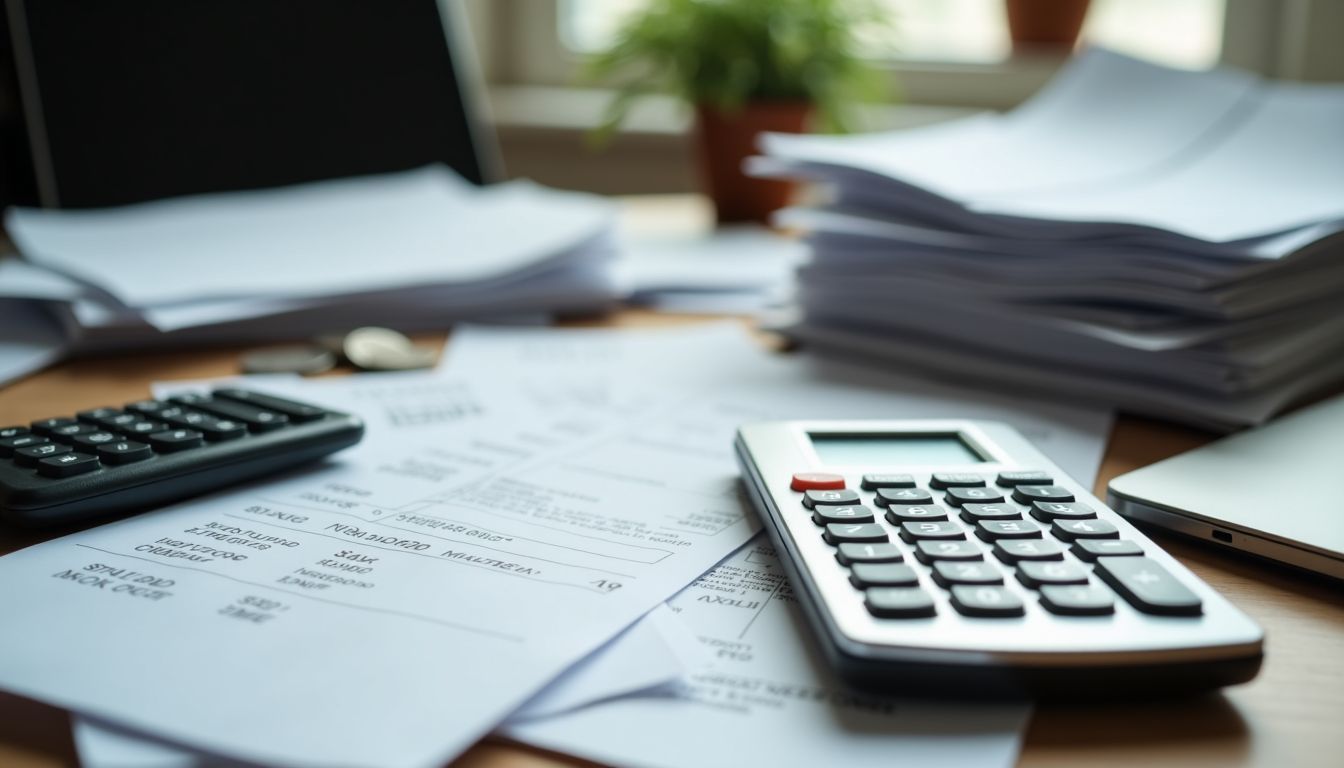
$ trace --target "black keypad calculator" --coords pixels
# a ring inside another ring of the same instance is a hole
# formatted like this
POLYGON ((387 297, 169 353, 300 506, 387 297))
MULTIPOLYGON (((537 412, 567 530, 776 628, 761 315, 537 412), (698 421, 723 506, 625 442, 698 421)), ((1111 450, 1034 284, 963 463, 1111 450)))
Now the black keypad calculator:
POLYGON ((33 526, 62 524, 145 509, 311 461, 360 442, 364 424, 353 416, 244 389, 228 388, 214 391, 132 403, 119 408, 107 407, 0 428, 0 515, 8 522, 33 526))
POLYGON ((1262 659, 1263 632, 1254 622, 1060 470, 1012 428, 989 421, 914 421, 772 422, 740 427, 735 446, 745 484, 781 557, 823 654, 841 678, 855 687, 889 693, 965 697, 1123 698, 1195 692, 1248 681, 1256 675, 1262 659))

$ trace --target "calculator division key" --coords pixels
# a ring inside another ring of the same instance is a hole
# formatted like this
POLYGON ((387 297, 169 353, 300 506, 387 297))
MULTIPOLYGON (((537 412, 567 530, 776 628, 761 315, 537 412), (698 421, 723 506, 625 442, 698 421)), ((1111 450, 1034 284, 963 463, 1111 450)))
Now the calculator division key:
POLYGON ((996 484, 1006 487, 1014 487, 1020 485, 1049 485, 1054 483, 1053 479, 1047 472, 1036 470, 1016 470, 1012 471, 1001 471, 996 478, 996 484))
POLYGON ((920 522, 905 522, 900 525, 900 535, 902 539, 911 544, 921 540, 965 539, 964 530, 956 523, 948 521, 922 521, 920 522))
POLYGON ((126 464, 144 460, 150 458, 153 454, 150 446, 140 442, 122 440, 97 447, 97 454, 102 461, 108 464, 126 464))
POLYGON ((1081 560, 1091 562, 1102 556, 1141 556, 1145 553, 1138 544, 1132 541, 1119 539, 1078 539, 1072 545, 1071 550, 1075 556, 1081 560))
POLYGON ((29 428, 21 426, 9 426, 7 427, 0 428, 0 440, 25 435, 30 433, 29 428))
POLYGON ((1047 610, 1058 615, 1108 615, 1114 613, 1114 603, 1111 593, 1103 587, 1096 585, 1048 585, 1040 587, 1040 603, 1047 610))
POLYGON ((945 588, 950 588, 954 585, 962 584, 983 585, 1002 585, 1004 580, 1002 571, 990 563, 982 562, 970 562, 940 561, 933 564, 934 580, 937 584, 945 588))
POLYGON ((874 523, 867 524, 831 524, 826 526, 823 537, 828 543, 835 545, 845 542, 889 542, 889 535, 883 527, 874 523))
POLYGON ((922 589, 915 587, 881 587, 867 590, 865 594, 865 605, 872 615, 882 618, 920 618, 934 616, 936 612, 936 605, 930 596, 922 589))
POLYGON ((223 399, 251 405, 259 408, 284 414, 295 423, 305 423, 326 417, 326 411, 318 407, 285 399, 239 389, 216 389, 213 394, 216 400, 223 399))
POLYGON ((39 474, 54 478, 61 478, 73 476, 93 471, 100 467, 100 461, 96 456, 80 453, 71 452, 38 460, 37 466, 39 474))
POLYGON ((924 540, 916 543, 916 559, 925 564, 930 564, 941 561, 975 561, 984 559, 983 551, 980 546, 973 542, 965 540, 924 540))
POLYGON ((956 585, 951 588, 951 603, 956 610, 966 616, 979 617, 1015 617, 1024 615, 1025 609, 1023 602, 1016 594, 1003 586, 981 585, 956 585))
POLYGON ((865 589, 872 587, 910 587, 918 585, 918 578, 914 569, 907 565, 899 563, 859 563, 852 566, 850 576, 850 581, 856 588, 865 589))
POLYGON ((1019 485, 1014 487, 1012 494, 1014 500, 1023 504, 1030 504, 1036 501, 1065 502, 1074 502, 1075 498, 1071 491, 1061 486, 1051 485, 1019 485))
POLYGON ((1025 561, 1055 561, 1063 559, 1064 549, 1058 542, 1052 540, 1036 539, 1003 539, 995 542, 992 551, 1000 561, 1010 564, 1015 564, 1025 561))
POLYGON ((866 490, 875 490, 881 488, 914 488, 916 484, 913 475, 907 474, 864 474, 861 480, 861 489, 866 490))
POLYGON ((170 453, 200 447, 204 441, 203 435, 195 430, 183 429, 177 429, 156 433, 149 436, 149 440, 153 450, 162 453, 170 453))
POLYGON ((1097 519, 1066 520, 1058 519, 1051 524, 1051 531, 1056 537, 1066 541, 1073 541, 1079 539, 1110 539, 1119 538, 1118 528, 1109 522, 1097 519))
POLYGON ((17 450, 33 446, 47 444, 51 442, 49 438, 40 435, 28 433, 0 439, 0 457, 5 458, 12 457, 17 450))
POLYGON ((829 506, 824 505, 814 507, 812 517, 815 523, 822 526, 834 523, 873 523, 875 518, 872 511, 866 507, 860 505, 848 506, 829 506))
POLYGON ((1072 562, 1062 561, 1023 561, 1018 563, 1016 575, 1019 582, 1030 588, 1036 588, 1047 584, 1062 585, 1079 585, 1088 583, 1088 574, 1085 569, 1072 562))
POLYGON ((929 484, 932 488, 943 490, 955 487, 982 487, 986 485, 984 478, 978 475, 965 473, 933 473, 929 484))
POLYGON ((1027 520, 988 520, 977 522, 975 531, 977 536, 983 540, 992 542, 1004 539, 1031 539, 1042 538, 1042 529, 1034 522, 1027 520))
POLYGON ((932 496, 928 491, 918 488, 879 488, 876 492, 876 503, 885 507, 893 504, 912 505, 927 505, 935 502, 932 496))
POLYGON ((36 466, 41 459, 72 452, 72 448, 65 444, 47 442, 43 444, 16 449, 13 456, 15 463, 20 466, 32 468, 36 466))
MULTIPOLYGON (((283 413, 258 407, 249 404, 216 399, 200 398, 191 398, 192 407, 221 418, 245 424, 249 431, 256 433, 267 432, 285 427, 291 422, 289 416, 283 413)), ((173 418, 164 415, 165 420, 173 422, 173 418)))
POLYGON ((1091 507, 1077 502, 1052 502, 1038 501, 1032 503, 1030 514, 1038 520, 1048 523, 1056 519, 1089 519, 1096 518, 1096 513, 1091 507))
POLYGON ((1096 560, 1094 572, 1137 610, 1150 614, 1195 616, 1202 612, 1202 600, 1156 561, 1146 557, 1101 557, 1096 560))
POLYGON ((836 555, 837 560, 843 565, 849 566, 858 563, 873 563, 902 562, 904 558, 900 550, 894 545, 890 543, 840 543, 836 555))
POLYGON ((845 478, 841 475, 831 473, 809 472, 799 472, 792 475, 790 489, 796 491, 819 490, 840 490, 845 488, 846 483, 845 478))
POLYGON ((886 519, 894 525, 899 525, 905 522, 925 520, 939 521, 948 520, 947 512, 941 507, 930 505, 907 505, 891 504, 885 514, 886 519))
POLYGON ((992 504, 966 503, 961 506, 960 516, 962 520, 973 524, 982 520, 1017 520, 1022 518, 1022 511, 1017 507, 1009 504, 999 503, 992 504))
POLYGON ((960 506, 966 503, 978 503, 982 504, 1003 502, 1004 498, 1001 491, 995 488, 985 487, 951 487, 946 490, 945 502, 953 506, 960 506))
POLYGON ((809 490, 804 492, 803 505, 809 509, 814 509, 818 506, 852 506, 860 504, 860 498, 857 492, 850 490, 809 490))

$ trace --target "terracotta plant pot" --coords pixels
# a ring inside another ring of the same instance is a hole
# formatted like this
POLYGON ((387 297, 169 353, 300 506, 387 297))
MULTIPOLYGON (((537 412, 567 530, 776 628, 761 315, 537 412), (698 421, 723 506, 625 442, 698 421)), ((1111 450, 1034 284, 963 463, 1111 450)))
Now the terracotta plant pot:
POLYGON ((696 146, 702 182, 715 207, 717 219, 720 223, 737 222, 768 222, 770 214, 789 203, 796 186, 790 182, 755 179, 745 176, 742 171, 743 160, 758 153, 756 138, 761 132, 803 133, 813 109, 809 103, 752 103, 732 112, 704 105, 696 107, 696 146))
POLYGON ((1006 0, 1006 12, 1010 35, 1015 52, 1045 49, 1058 49, 1071 50, 1076 44, 1088 10, 1090 0, 1006 0))

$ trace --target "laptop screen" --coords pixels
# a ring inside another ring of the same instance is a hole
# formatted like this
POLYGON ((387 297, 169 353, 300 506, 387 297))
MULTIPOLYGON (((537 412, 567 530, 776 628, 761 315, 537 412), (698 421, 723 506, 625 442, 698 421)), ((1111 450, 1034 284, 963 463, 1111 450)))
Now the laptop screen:
POLYGON ((479 136, 475 136, 460 62, 467 52, 452 50, 465 30, 449 28, 461 18, 433 0, 136 0, 127 3, 80 0, 9 0, 11 28, 43 205, 73 207, 117 205, 186 194, 267 187, 346 176, 395 171, 441 161, 476 183, 484 182, 479 136))

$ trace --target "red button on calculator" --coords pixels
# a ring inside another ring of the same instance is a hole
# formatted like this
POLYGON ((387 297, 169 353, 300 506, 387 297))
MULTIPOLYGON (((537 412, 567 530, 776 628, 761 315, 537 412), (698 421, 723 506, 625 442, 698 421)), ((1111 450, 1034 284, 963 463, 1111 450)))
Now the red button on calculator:
POLYGON ((795 491, 818 490, 838 490, 846 488, 844 476, 832 473, 802 472, 793 474, 790 488, 795 491))

